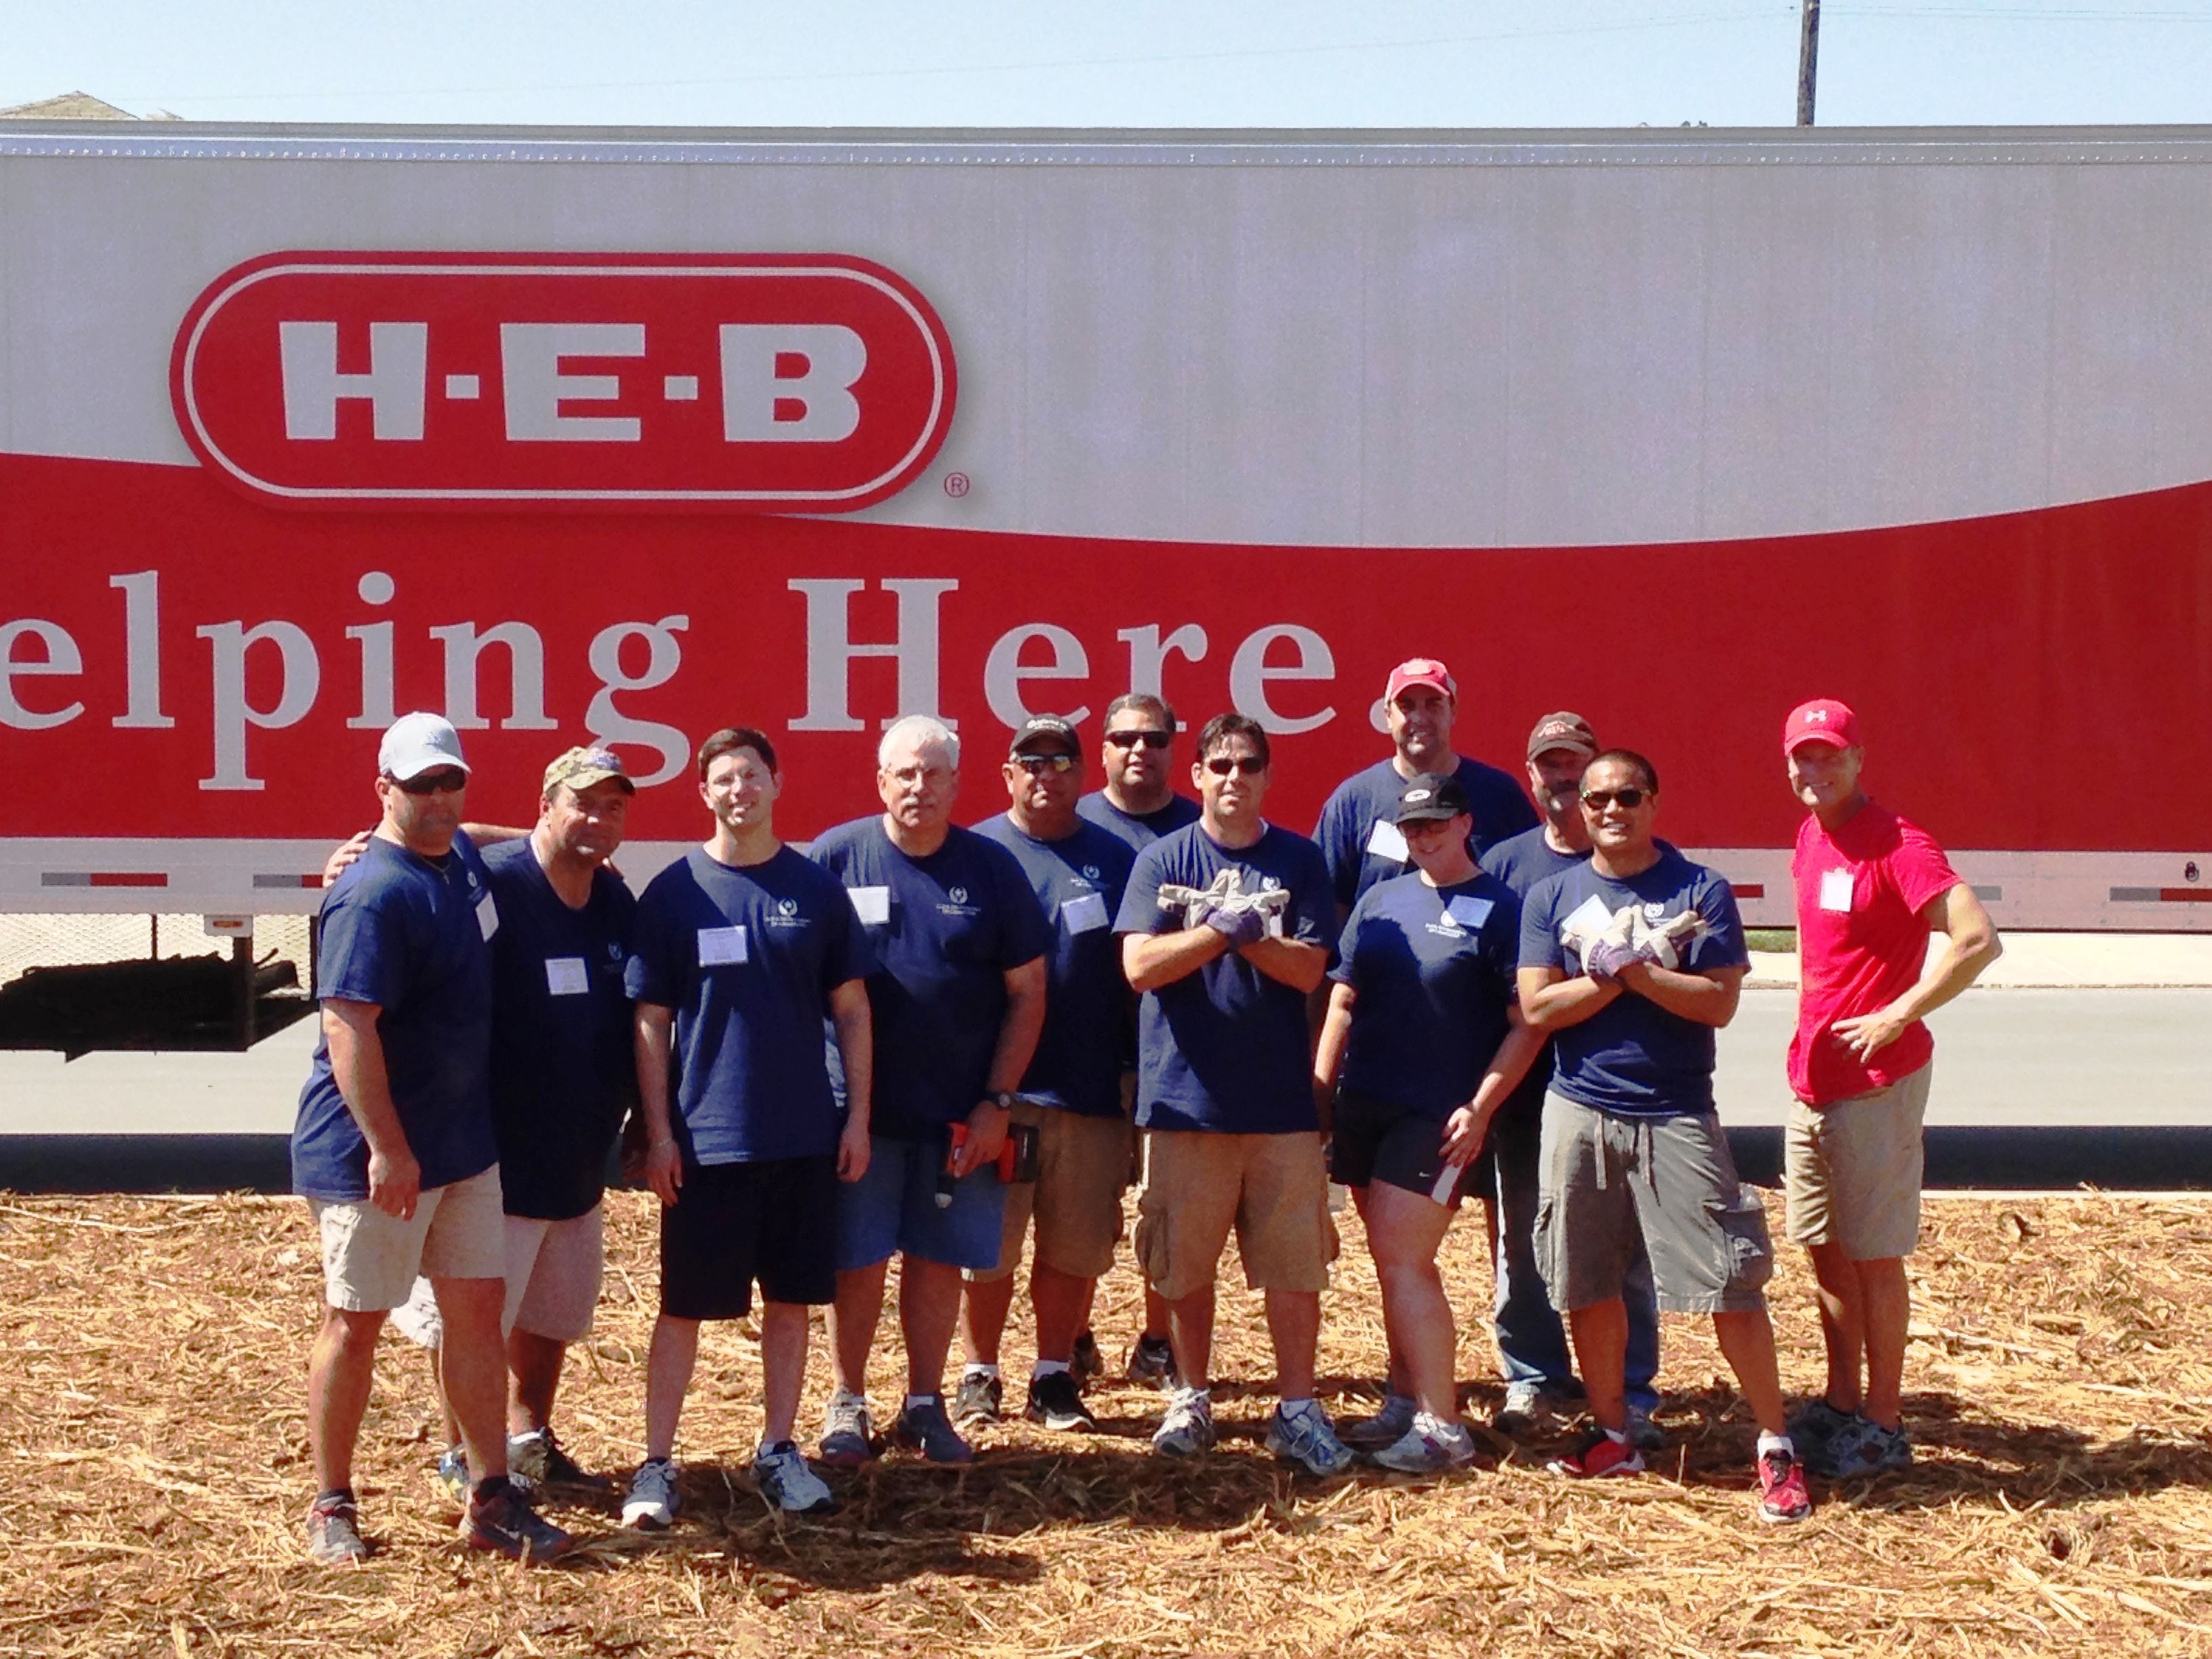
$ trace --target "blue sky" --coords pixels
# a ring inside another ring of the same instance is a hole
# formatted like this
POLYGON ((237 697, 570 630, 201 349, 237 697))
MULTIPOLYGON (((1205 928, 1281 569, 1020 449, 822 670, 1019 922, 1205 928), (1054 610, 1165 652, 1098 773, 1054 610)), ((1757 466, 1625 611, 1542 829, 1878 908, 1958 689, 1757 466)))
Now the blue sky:
MULTIPOLYGON (((193 118, 286 121, 726 125, 1498 126, 1785 125, 1794 118, 1798 0, 1368 0, 1358 7, 1310 1, 1127 0, 1103 7, 1037 0, 943 0, 934 6, 848 0, 770 4, 674 0, 402 3, 8 0, 0 106, 80 88, 139 113, 159 106, 193 118)), ((2212 0, 1829 0, 1823 11, 1820 117, 1823 125, 2212 122, 2212 0)))

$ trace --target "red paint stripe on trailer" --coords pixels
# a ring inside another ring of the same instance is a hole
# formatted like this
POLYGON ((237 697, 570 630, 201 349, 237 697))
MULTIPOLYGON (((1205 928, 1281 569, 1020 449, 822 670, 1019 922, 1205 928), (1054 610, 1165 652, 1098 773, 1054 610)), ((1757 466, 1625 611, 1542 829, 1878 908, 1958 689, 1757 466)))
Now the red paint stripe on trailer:
POLYGON ((89 884, 94 887, 165 887, 169 884, 167 872, 94 872, 89 875, 89 884))

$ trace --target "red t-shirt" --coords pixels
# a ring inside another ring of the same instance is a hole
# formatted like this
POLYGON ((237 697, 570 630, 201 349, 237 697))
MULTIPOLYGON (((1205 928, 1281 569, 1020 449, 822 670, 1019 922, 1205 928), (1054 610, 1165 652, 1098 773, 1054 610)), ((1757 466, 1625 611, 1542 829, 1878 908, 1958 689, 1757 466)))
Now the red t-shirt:
POLYGON ((1798 1098, 1815 1107, 1881 1090, 1923 1067, 1932 1057, 1933 1040, 1924 1024, 1917 1021, 1866 1063, 1832 1039, 1831 1028, 1838 1020, 1874 1012, 1894 1001, 1917 982, 1926 959, 1929 928, 1919 912, 1960 880, 1936 842, 1919 828, 1870 800, 1833 836, 1809 813, 1801 826, 1791 865, 1798 921, 1802 981, 1798 1023, 1787 1058, 1790 1085, 1798 1098))

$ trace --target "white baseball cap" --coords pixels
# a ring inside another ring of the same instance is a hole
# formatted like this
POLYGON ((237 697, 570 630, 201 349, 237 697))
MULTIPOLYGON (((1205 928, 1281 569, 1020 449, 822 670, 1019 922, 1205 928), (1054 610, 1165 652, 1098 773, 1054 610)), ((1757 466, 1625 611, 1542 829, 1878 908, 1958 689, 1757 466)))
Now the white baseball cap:
POLYGON ((451 766, 467 773, 471 770, 462 757, 460 742, 455 728, 441 716, 423 711, 404 714, 386 731, 379 745, 378 763, 380 774, 404 781, 440 767, 451 766))

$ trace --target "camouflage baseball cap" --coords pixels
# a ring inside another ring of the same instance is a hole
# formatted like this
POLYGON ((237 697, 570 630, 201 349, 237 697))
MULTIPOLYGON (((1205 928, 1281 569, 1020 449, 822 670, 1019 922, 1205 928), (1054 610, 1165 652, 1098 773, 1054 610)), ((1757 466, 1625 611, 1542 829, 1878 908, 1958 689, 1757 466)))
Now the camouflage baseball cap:
POLYGON ((635 786, 627 775, 618 757, 607 748, 578 746, 565 751, 545 769, 542 792, 549 795, 556 786, 564 785, 579 793, 608 779, 619 780, 634 793, 635 786))

